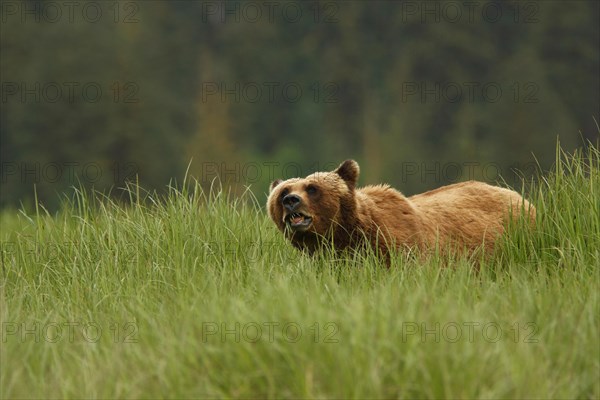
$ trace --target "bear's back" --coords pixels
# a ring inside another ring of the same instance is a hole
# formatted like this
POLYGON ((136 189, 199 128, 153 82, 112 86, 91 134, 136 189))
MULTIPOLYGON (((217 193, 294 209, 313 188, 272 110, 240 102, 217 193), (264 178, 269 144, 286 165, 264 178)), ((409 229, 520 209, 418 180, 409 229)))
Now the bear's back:
POLYGON ((519 213, 522 206, 529 207, 529 203, 521 197, 521 195, 512 190, 487 184, 483 182, 473 181, 462 182, 445 186, 440 188, 412 196, 408 198, 415 206, 426 213, 439 212, 446 214, 450 208, 458 212, 462 210, 468 210, 476 213, 480 212, 498 217, 499 216, 507 216, 509 208, 513 210, 515 217, 519 213))
POLYGON ((388 243, 394 242, 398 244, 402 243, 408 245, 423 245, 423 221, 412 203, 403 194, 387 185, 371 185, 356 189, 357 211, 358 216, 362 228, 368 231, 376 231, 383 235, 388 243))
POLYGON ((487 243, 493 243, 495 237, 503 232, 510 215, 517 219, 523 209, 529 212, 532 220, 535 216, 535 209, 517 193, 511 190, 475 181, 468 181, 446 186, 420 194, 412 196, 408 198, 430 226, 434 226, 440 236, 450 240, 458 239, 469 247, 475 247, 481 244, 482 240, 487 243))

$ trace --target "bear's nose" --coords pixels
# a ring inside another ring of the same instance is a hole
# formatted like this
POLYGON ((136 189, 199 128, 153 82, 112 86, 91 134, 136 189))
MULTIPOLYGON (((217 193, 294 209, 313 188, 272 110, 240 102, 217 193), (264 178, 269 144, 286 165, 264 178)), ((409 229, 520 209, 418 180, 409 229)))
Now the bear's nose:
POLYGON ((287 210, 291 212, 295 210, 300 204, 301 200, 300 196, 293 194, 288 194, 283 198, 282 203, 287 210))

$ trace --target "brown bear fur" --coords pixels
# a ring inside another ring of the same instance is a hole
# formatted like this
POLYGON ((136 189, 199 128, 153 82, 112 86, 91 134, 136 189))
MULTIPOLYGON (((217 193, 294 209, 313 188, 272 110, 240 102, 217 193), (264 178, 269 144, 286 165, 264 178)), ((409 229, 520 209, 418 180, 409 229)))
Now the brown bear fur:
POLYGON ((312 253, 326 240, 332 242, 335 249, 356 248, 366 241, 381 254, 388 255, 390 247, 426 250, 431 250, 439 246, 440 250, 461 249, 470 252, 482 247, 487 253, 491 251, 498 236, 503 233, 510 216, 517 218, 524 209, 531 221, 535 221, 535 208, 514 191, 474 181, 453 184, 407 198, 386 184, 356 188, 360 168, 354 160, 347 160, 332 172, 318 172, 303 178, 293 178, 285 181, 277 180, 272 183, 267 204, 269 216, 294 246, 312 253), (293 213, 300 213, 304 216, 287 220, 293 213), (283 198, 289 195, 287 203, 291 210, 285 209, 283 198))

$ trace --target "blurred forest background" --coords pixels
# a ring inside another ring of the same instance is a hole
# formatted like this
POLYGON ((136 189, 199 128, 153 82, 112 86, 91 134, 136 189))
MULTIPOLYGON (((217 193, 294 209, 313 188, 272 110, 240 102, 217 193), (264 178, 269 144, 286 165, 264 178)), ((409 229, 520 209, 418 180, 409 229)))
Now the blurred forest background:
POLYGON ((118 188, 137 177, 144 188, 163 190, 173 179, 180 183, 187 169, 207 187, 216 176, 238 193, 248 184, 262 201, 272 178, 286 178, 332 167, 348 157, 361 163, 361 184, 387 182, 408 194, 471 178, 494 181, 502 175, 510 185, 516 183, 514 168, 530 176, 536 159, 544 169, 551 167, 558 137, 566 149, 573 149, 587 140, 598 141, 599 83, 599 1, 477 2, 392 1, 298 2, 260 1, 131 1, 64 2, 1 1, 1 144, 2 174, 0 207, 33 204, 34 185, 39 199, 51 210, 58 205, 59 194, 81 184, 118 195, 118 188))

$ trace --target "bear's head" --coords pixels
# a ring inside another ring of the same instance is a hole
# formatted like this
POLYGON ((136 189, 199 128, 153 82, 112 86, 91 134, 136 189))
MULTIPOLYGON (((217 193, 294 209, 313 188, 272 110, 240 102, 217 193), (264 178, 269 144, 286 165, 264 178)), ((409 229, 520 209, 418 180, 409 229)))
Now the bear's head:
POLYGON ((316 248, 321 238, 335 235, 339 240, 348 236, 348 228, 356 225, 356 210, 355 189, 359 174, 359 167, 357 162, 353 160, 347 160, 332 172, 316 172, 304 178, 294 178, 283 181, 279 180, 272 182, 267 203, 268 213, 277 226, 296 247, 304 248, 312 252, 316 248))

